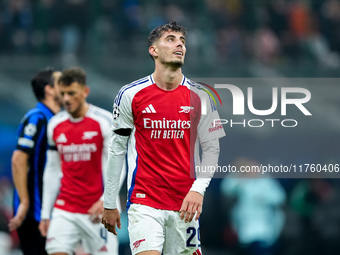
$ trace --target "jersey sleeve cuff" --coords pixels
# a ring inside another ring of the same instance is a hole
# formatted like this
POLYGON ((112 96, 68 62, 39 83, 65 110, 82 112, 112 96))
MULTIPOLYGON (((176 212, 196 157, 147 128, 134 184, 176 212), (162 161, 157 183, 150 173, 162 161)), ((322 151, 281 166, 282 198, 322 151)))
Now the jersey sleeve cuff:
POLYGON ((104 209, 117 209, 117 207, 116 203, 112 203, 112 204, 105 203, 105 200, 103 205, 104 209))
POLYGON ((199 193, 200 193, 203 197, 205 193, 205 189, 204 191, 201 189, 196 188, 198 187, 190 187, 192 188, 188 191, 193 191, 199 193))

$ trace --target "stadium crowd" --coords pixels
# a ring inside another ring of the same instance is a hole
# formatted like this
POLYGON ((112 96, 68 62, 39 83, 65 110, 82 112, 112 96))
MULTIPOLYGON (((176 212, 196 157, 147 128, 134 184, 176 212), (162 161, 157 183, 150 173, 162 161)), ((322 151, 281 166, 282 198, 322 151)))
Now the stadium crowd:
POLYGON ((67 60, 95 52, 101 56, 118 51, 129 52, 134 55, 143 45, 140 40, 141 36, 146 36, 150 28, 162 23, 174 20, 192 30, 190 41, 192 53, 216 61, 216 56, 221 63, 244 59, 255 58, 266 64, 278 64, 283 61, 294 61, 307 58, 327 67, 334 68, 339 66, 340 40, 340 35, 338 27, 340 22, 340 0, 280 0, 276 1, 264 0, 251 1, 243 0, 231 0, 171 1, 103 0, 99 1, 83 0, 3 0, 0 5, 0 53, 45 55, 52 54, 61 54, 68 56, 67 60))

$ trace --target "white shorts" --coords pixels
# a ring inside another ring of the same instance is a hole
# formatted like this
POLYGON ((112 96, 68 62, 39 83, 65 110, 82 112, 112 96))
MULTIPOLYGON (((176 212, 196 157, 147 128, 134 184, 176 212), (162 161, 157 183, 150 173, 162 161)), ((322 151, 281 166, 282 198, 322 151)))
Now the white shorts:
POLYGON ((107 231, 101 223, 95 224, 90 221, 89 214, 85 214, 73 213, 55 208, 53 210, 52 217, 47 235, 46 250, 48 254, 55 253, 66 253, 72 255, 76 249, 77 245, 81 244, 85 252, 95 255, 118 255, 118 238, 112 234, 107 232, 107 231))
POLYGON ((199 222, 193 219, 191 222, 186 223, 180 219, 180 213, 177 211, 162 210, 139 204, 131 204, 131 205, 128 211, 128 226, 130 241, 130 247, 133 255, 146 251, 155 250, 164 255, 177 255, 181 254, 196 255, 201 255, 199 231, 199 222))

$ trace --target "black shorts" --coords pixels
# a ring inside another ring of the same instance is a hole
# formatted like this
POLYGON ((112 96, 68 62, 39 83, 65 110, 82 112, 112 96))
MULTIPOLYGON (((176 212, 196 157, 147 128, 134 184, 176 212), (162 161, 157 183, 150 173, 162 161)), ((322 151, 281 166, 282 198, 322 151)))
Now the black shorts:
POLYGON ((17 232, 19 237, 21 248, 23 252, 24 255, 47 255, 47 252, 45 250, 45 246, 46 238, 42 237, 38 228, 39 224, 36 220, 30 217, 27 217, 24 221, 22 225, 17 229, 17 232))

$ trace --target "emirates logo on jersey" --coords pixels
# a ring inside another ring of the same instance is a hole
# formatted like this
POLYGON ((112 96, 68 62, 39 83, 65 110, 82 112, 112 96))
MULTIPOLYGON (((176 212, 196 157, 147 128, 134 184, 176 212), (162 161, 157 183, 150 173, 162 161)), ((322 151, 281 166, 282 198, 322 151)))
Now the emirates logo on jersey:
POLYGON ((66 145, 58 144, 57 148, 59 153, 62 154, 63 158, 65 162, 73 162, 86 161, 90 161, 91 159, 91 153, 92 153, 97 151, 97 147, 95 143, 91 143, 75 144, 72 143, 71 145, 66 145))
POLYGON ((159 129, 190 129, 191 125, 191 121, 189 120, 168 120, 165 118, 164 118, 161 120, 153 120, 149 118, 143 118, 144 126, 144 128, 149 129, 154 129, 152 128, 159 129))
POLYGON ((166 120, 168 119, 164 118, 161 120, 153 120, 149 118, 143 118, 143 122, 145 130, 146 129, 151 129, 151 133, 150 138, 153 139, 183 139, 185 134, 185 130, 186 130, 190 129, 191 125, 191 121, 189 120, 180 120, 182 119, 174 120, 166 120))
POLYGON ((87 144, 89 143, 77 144, 72 143, 71 145, 58 145, 58 149, 59 153, 63 154, 68 153, 85 152, 95 152, 97 151, 97 147, 95 143, 87 144))

